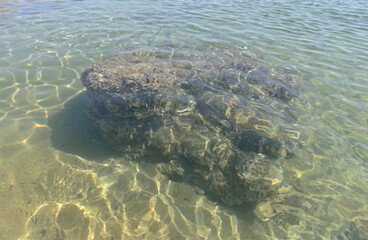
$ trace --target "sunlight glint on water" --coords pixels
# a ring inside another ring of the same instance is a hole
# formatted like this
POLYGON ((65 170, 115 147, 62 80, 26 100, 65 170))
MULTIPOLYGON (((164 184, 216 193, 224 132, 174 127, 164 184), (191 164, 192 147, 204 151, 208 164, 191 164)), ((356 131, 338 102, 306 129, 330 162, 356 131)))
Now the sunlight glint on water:
POLYGON ((364 239, 368 237, 368 44, 368 2, 363 0, 341 1, 295 1, 291 0, 273 1, 116 1, 88 1, 4 0, 0 4, 0 239, 332 239, 364 239), (85 114, 85 93, 79 76, 88 65, 123 50, 138 46, 153 46, 168 44, 178 48, 199 46, 240 47, 264 56, 264 63, 272 67, 295 66, 301 73, 303 99, 294 103, 299 110, 298 120, 303 127, 301 139, 304 150, 303 155, 285 162, 284 185, 279 191, 278 199, 270 199, 250 208, 227 209, 211 201, 198 189, 183 183, 169 181, 150 163, 130 161, 132 155, 120 156, 102 139, 91 121, 85 114))

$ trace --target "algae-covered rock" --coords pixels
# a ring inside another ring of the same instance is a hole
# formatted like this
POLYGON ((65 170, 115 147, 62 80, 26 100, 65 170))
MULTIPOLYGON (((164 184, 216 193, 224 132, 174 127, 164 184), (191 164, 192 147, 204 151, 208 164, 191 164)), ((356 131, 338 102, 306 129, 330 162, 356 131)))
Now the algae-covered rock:
POLYGON ((295 120, 291 110, 291 101, 299 96, 296 70, 284 68, 278 71, 265 67, 259 57, 242 49, 219 49, 208 47, 197 49, 144 48, 124 52, 88 67, 82 75, 82 80, 87 89, 88 99, 88 114, 97 124, 103 136, 119 151, 160 158, 162 172, 171 177, 196 184, 217 200, 229 206, 237 205, 262 199, 275 191, 281 182, 281 159, 287 157, 292 153, 298 133, 294 128, 295 120))

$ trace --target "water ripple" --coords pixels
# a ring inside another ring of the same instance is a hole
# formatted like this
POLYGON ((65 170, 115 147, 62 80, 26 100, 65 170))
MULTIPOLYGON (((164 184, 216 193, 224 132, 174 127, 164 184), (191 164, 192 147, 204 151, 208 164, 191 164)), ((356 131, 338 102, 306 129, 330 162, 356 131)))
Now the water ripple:
POLYGON ((252 0, 176 1, 163 0, 121 1, 117 0, 97 1, 6 0, 0 2, 0 170, 0 205, 4 206, 9 220, 0 222, 0 238, 17 239, 28 235, 39 239, 43 236, 76 236, 77 232, 61 230, 73 228, 65 219, 66 215, 76 213, 72 220, 83 222, 87 228, 77 230, 84 236, 89 234, 101 237, 161 238, 222 239, 241 239, 245 236, 256 239, 290 238, 295 239, 341 238, 346 231, 368 236, 366 229, 368 206, 367 198, 368 120, 368 0, 332 0, 322 1, 302 0, 252 0), (102 152, 105 147, 84 114, 73 114, 69 104, 73 104, 72 111, 83 111, 73 99, 84 90, 79 80, 81 72, 90 64, 127 48, 161 44, 190 47, 205 45, 242 47, 263 56, 264 63, 272 67, 292 66, 298 69, 302 78, 304 101, 294 103, 300 110, 297 114, 306 131, 301 144, 311 155, 286 161, 285 182, 278 199, 258 205, 256 212, 262 220, 256 219, 253 213, 244 217, 239 217, 246 210, 242 209, 233 214, 203 197, 197 190, 161 179, 154 168, 145 168, 102 152), (53 224, 52 231, 43 232, 40 222, 53 224), (56 120, 53 133, 47 123, 50 119, 56 120), (58 121, 53 114, 67 112, 58 121), (61 137, 51 136, 56 130, 61 137), (102 163, 93 161, 96 155, 102 163), (79 126, 72 126, 73 122, 80 122, 79 126), (125 229, 124 235, 116 233, 125 229))

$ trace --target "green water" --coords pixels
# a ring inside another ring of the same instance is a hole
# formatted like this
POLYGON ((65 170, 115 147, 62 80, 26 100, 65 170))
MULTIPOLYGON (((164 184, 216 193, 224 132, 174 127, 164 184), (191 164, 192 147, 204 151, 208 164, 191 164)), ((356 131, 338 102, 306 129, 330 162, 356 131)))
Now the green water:
POLYGON ((324 239, 368 239, 368 2, 364 0, 340 1, 296 1, 290 0, 270 1, 100 1, 90 0, 84 1, 2 0, 0 4, 0 239, 324 239), (285 162, 284 182, 277 199, 267 199, 258 205, 247 208, 227 209, 208 199, 201 190, 185 184, 171 181, 160 174, 153 163, 130 161, 132 156, 118 154, 102 139, 91 121, 85 114, 85 93, 79 77, 87 65, 123 50, 138 46, 153 46, 161 44, 171 44, 179 48, 209 45, 220 47, 242 47, 263 56, 265 64, 271 66, 295 66, 301 73, 303 99, 293 104, 300 112, 298 120, 303 130, 302 144, 306 150, 303 156, 285 162))

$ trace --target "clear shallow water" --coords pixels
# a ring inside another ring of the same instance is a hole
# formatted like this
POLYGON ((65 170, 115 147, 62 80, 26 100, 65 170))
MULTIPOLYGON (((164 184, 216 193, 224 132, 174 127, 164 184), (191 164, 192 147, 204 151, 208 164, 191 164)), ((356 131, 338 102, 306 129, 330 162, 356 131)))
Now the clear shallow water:
POLYGON ((225 239, 339 239, 349 229, 352 239, 367 238, 368 232, 368 53, 368 3, 364 1, 258 1, 214 1, 208 2, 186 1, 123 1, 0 1, 0 239, 225 239), (303 100, 294 103, 301 113, 299 119, 304 131, 301 141, 309 153, 285 163, 284 186, 280 191, 279 199, 272 199, 246 209, 226 209, 207 199, 200 190, 184 184, 169 181, 157 171, 152 163, 145 164, 129 161, 132 156, 121 156, 113 151, 99 135, 93 124, 84 113, 85 97, 79 76, 87 65, 122 50, 136 46, 149 46, 166 43, 189 47, 206 45, 244 47, 255 53, 263 55, 265 63, 270 66, 294 66, 301 72, 303 100))

